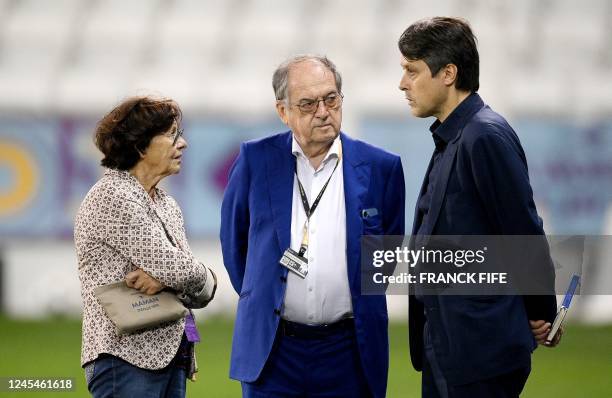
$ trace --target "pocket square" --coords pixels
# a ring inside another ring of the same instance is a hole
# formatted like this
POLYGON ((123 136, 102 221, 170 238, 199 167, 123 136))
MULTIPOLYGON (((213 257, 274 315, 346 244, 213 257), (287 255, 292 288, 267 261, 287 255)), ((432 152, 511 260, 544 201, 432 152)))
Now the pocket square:
POLYGON ((374 216, 378 215, 378 210, 375 208, 371 208, 367 209, 363 209, 361 212, 361 217, 364 218, 374 217, 374 216))

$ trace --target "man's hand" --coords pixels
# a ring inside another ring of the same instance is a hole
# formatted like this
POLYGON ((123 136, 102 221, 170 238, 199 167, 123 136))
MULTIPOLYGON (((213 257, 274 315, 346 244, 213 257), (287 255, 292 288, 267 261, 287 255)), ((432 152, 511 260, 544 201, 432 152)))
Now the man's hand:
POLYGON ((549 343, 545 340, 550 330, 551 324, 543 320, 538 320, 536 321, 529 321, 531 329, 537 343, 544 346, 549 347, 554 347, 558 345, 563 334, 563 326, 560 327, 557 333, 551 342, 549 343))
POLYGON ((142 293, 150 295, 156 294, 164 288, 163 285, 140 268, 138 268, 134 271, 128 273, 125 279, 128 287, 138 290, 142 293))

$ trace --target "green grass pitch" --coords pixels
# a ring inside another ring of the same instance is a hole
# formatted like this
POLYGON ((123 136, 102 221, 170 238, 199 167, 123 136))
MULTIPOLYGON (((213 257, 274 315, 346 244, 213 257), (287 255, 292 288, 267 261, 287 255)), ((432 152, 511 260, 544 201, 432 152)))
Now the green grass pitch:
MULTIPOLYGON (((51 319, 43 321, 16 321, 0 316, 0 377, 73 377, 76 382, 76 392, 22 392, 18 393, 0 392, 0 397, 88 397, 83 372, 79 365, 80 345, 80 321, 71 319, 51 319)), ((533 355, 532 372, 522 397, 547 398, 612 397, 612 326, 591 327, 568 324, 561 346, 554 349, 539 348, 533 355)), ((187 397, 232 398, 241 396, 239 383, 228 379, 229 358, 232 330, 232 319, 212 319, 198 325, 203 339, 197 347, 200 370, 197 382, 188 382, 187 397)), ((390 365, 388 397, 420 397, 420 374, 413 370, 408 357, 407 336, 407 325, 393 322, 390 326, 390 365)))

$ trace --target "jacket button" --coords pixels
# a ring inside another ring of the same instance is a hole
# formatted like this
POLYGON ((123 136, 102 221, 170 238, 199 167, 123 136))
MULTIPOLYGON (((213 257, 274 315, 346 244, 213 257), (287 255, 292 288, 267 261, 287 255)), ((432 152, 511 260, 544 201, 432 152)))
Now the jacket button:
POLYGON ((284 283, 286 283, 287 279, 286 277, 282 276, 281 275, 280 280, 284 283))
POLYGON ((280 316, 281 313, 280 310, 275 308, 274 310, 274 314, 280 316))

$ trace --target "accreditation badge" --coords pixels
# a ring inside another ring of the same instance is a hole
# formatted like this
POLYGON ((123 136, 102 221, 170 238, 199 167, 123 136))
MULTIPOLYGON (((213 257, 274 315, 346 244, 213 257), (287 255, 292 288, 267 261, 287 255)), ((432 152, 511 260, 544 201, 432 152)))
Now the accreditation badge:
POLYGON ((285 267, 302 278, 305 278, 308 272, 308 260, 297 252, 289 248, 285 252, 279 262, 285 267))

